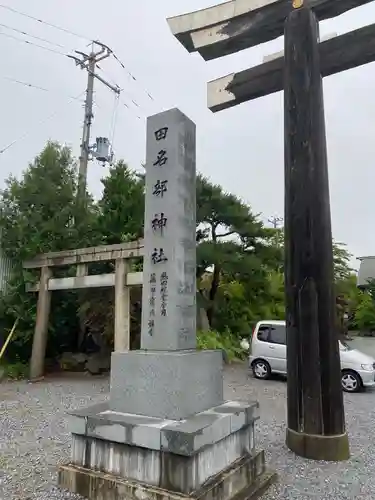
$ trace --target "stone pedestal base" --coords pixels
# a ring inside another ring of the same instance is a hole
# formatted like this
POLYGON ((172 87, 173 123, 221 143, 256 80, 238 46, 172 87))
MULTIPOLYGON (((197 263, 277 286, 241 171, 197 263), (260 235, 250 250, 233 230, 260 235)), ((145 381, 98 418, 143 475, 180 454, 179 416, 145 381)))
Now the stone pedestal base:
POLYGON ((258 418, 258 403, 227 402, 221 405, 197 414, 184 420, 168 420, 114 412, 105 404, 74 412, 70 417, 70 429, 73 435, 71 465, 60 467, 59 486, 93 499, 113 500, 141 498, 133 492, 138 490, 144 500, 154 498, 217 498, 224 500, 235 497, 240 492, 253 492, 273 478, 273 474, 266 474, 263 453, 255 450, 255 423, 258 418))
POLYGON ((136 499, 151 500, 251 500, 258 498, 276 479, 276 473, 265 471, 263 451, 253 456, 247 456, 237 461, 221 473, 211 479, 206 485, 189 495, 183 494, 144 484, 101 472, 70 465, 60 467, 59 474, 59 486, 91 500, 132 500, 136 499))
POLYGON ((182 419, 223 403, 223 367, 222 350, 188 351, 151 351, 139 350, 126 352, 113 352, 112 357, 111 368, 110 409, 115 412, 121 412, 160 418, 182 419))

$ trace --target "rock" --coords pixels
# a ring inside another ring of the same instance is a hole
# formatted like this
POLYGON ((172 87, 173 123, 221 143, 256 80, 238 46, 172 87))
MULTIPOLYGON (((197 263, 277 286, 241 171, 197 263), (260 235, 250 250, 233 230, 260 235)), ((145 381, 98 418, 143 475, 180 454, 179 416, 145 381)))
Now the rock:
POLYGON ((59 364, 62 370, 67 371, 83 371, 85 367, 85 364, 87 360, 88 356, 82 353, 75 353, 67 352, 63 353, 59 361, 59 364))
POLYGON ((100 374, 104 372, 108 372, 110 369, 110 354, 97 353, 89 356, 85 364, 85 368, 90 374, 95 375, 100 374))

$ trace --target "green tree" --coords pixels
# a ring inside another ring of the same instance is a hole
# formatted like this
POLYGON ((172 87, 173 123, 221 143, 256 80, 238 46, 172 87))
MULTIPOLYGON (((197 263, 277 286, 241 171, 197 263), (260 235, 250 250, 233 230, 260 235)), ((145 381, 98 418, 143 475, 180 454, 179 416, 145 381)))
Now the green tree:
POLYGON ((100 213, 98 221, 99 231, 103 239, 103 243, 110 244, 114 244, 132 240, 143 237, 144 203, 144 180, 129 168, 123 161, 119 161, 116 165, 110 168, 109 175, 101 181, 103 185, 103 194, 99 203, 100 213))
POLYGON ((336 283, 346 280, 351 277, 354 271, 351 266, 350 262, 352 258, 352 254, 348 251, 345 244, 337 242, 333 242, 334 271, 334 277, 336 283))
POLYGON ((359 292, 360 294, 360 298, 355 313, 355 322, 358 329, 362 332, 371 332, 375 331, 375 294, 374 296, 375 289, 375 285, 371 283, 369 290, 359 292))
MULTIPOLYGON (((100 234, 101 243, 111 245, 133 240, 143 237, 144 203, 144 179, 129 168, 122 160, 109 169, 109 174, 101 180, 103 187, 103 192, 98 204, 99 212, 97 222, 98 233, 100 234)), ((114 289, 99 289, 97 290, 87 290, 82 292, 82 303, 80 309, 80 314, 88 330, 97 334, 102 333, 105 345, 112 345, 114 333, 114 289)), ((139 336, 139 313, 137 304, 139 300, 137 290, 132 289, 132 333, 133 339, 139 336)), ((92 267, 96 273, 107 273, 114 272, 114 263, 99 263, 92 267)), ((142 263, 135 261, 136 270, 142 270, 142 263)))
MULTIPOLYGON (((0 195, 0 226, 2 234, 1 243, 4 254, 11 258, 15 264, 12 279, 2 305, 5 317, 5 324, 10 328, 16 318, 20 318, 18 333, 10 348, 17 351, 20 356, 27 358, 30 348, 30 343, 35 325, 36 309, 36 296, 26 291, 27 281, 39 279, 36 275, 31 276, 22 270, 22 262, 41 253, 75 248, 95 243, 97 238, 95 231, 96 214, 94 205, 88 196, 88 203, 79 207, 76 202, 77 186, 76 166, 69 149, 54 143, 48 143, 44 149, 27 168, 20 179, 11 176, 7 179, 5 188, 0 195)), ((74 295, 61 293, 53 297, 54 311, 51 317, 49 349, 53 351, 59 344, 63 344, 72 331, 72 324, 76 317, 76 303, 74 295)))
POLYGON ((222 312, 218 315, 217 300, 220 295, 220 286, 225 282, 231 291, 237 290, 237 297, 241 286, 234 285, 234 282, 247 283, 243 301, 248 300, 250 290, 257 290, 259 298, 266 293, 264 289, 268 266, 274 266, 279 256, 278 250, 268 243, 270 233, 252 212, 249 206, 235 196, 224 192, 221 186, 212 184, 208 180, 199 174, 197 181, 197 276, 200 281, 199 291, 203 299, 210 327, 219 329, 223 327, 222 312), (206 277, 202 285, 202 276, 206 277), (215 315, 217 320, 215 324, 215 315))

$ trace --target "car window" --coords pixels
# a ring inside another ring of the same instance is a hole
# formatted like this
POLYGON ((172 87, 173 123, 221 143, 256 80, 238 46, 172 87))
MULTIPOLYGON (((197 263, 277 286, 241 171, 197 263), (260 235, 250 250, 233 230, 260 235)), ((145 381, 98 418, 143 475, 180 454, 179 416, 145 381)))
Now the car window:
POLYGON ((283 345, 287 344, 286 343, 286 327, 283 325, 271 325, 270 327, 269 336, 269 340, 267 340, 271 343, 283 345))
POLYGON ((351 346, 350 346, 345 342, 340 342, 339 340, 339 344, 340 350, 345 351, 349 351, 353 350, 351 346))
POLYGON ((257 336, 258 340, 266 342, 268 341, 269 334, 270 328, 268 325, 261 325, 258 330, 257 336))

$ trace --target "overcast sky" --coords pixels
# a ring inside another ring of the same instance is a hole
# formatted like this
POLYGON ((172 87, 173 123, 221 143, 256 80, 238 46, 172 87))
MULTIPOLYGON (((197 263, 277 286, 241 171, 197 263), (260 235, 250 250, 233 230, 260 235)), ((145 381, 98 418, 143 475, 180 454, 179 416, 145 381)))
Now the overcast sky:
MULTIPOLYGON (((115 0, 0 0, 0 3, 93 39, 98 39, 112 48, 136 80, 132 79, 113 59, 102 62, 104 76, 124 88, 119 106, 114 139, 115 157, 125 159, 132 168, 140 169, 145 156, 145 124, 147 116, 176 106, 197 123, 198 142, 197 163, 199 171, 249 203, 265 220, 272 215, 283 216, 283 100, 281 92, 213 115, 206 107, 206 81, 261 63, 264 56, 282 49, 282 39, 207 63, 197 55, 188 54, 170 33, 165 18, 212 5, 217 2, 205 0, 140 0, 136 2, 115 0)), ((84 92, 87 77, 70 59, 1 35, 0 40, 1 71, 0 75, 1 123, 0 150, 21 136, 26 135, 0 156, 0 188, 10 172, 18 176, 49 139, 67 143, 78 157, 83 115, 82 102, 68 99, 84 92), (25 87, 9 81, 7 77, 45 88, 49 92, 25 87)), ((357 256, 375 254, 374 207, 375 195, 375 65, 371 64, 354 70, 327 78, 324 83, 333 230, 335 240, 346 242, 351 252, 357 256)), ((62 48, 27 37, 26 39, 62 52, 87 49, 87 40, 73 36, 0 8, 1 18, 0 33, 25 38, 1 25, 18 29, 66 47, 62 48)), ((112 92, 96 81, 93 139, 98 135, 110 136, 115 101, 112 92)), ((375 2, 320 25, 322 34, 343 33, 375 21, 375 2)), ((107 172, 100 165, 91 162, 89 174, 89 189, 98 197, 101 188, 100 179, 107 172)))

